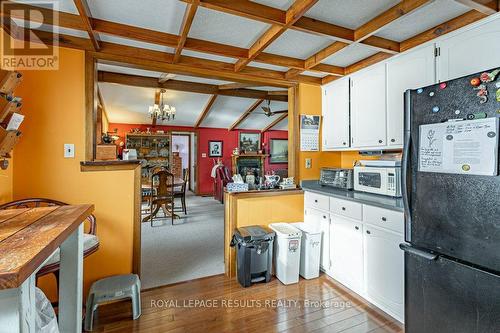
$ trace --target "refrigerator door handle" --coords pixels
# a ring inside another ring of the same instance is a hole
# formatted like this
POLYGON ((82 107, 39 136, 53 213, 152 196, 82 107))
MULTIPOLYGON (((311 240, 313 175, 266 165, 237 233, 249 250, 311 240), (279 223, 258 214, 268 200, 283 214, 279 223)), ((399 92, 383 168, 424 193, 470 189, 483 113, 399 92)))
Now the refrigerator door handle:
POLYGON ((438 257, 438 255, 424 250, 413 247, 412 246, 408 244, 403 243, 399 245, 400 249, 408 253, 421 257, 430 261, 436 260, 438 257))
POLYGON ((405 215, 405 241, 410 242, 411 240, 411 220, 412 220, 410 203, 409 200, 409 186, 412 186, 408 180, 409 169, 410 163, 411 125, 411 99, 410 90, 406 90, 404 97, 405 102, 404 105, 404 145, 402 157, 401 180, 401 185, 403 203, 405 215))

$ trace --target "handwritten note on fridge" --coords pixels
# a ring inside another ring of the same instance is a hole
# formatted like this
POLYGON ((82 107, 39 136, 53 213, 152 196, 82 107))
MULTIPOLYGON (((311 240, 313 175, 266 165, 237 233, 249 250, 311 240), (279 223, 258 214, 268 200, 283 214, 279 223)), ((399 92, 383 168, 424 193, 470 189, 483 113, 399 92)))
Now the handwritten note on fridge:
POLYGON ((420 146, 419 147, 419 172, 426 172, 449 173, 460 174, 483 175, 493 176, 497 175, 498 152, 498 139, 499 129, 498 118, 487 118, 485 119, 470 120, 423 125, 419 127, 420 146))

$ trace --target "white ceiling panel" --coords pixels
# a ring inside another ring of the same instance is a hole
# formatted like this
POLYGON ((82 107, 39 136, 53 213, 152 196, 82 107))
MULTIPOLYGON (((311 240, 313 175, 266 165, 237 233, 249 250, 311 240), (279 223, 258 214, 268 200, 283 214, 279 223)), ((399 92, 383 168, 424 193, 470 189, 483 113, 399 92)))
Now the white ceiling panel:
POLYGON ((264 52, 286 56, 290 56, 296 58, 305 59, 319 51, 332 43, 332 39, 326 37, 318 36, 294 30, 287 30, 277 39, 266 48, 264 52))
POLYGON ((238 60, 233 58, 215 55, 207 53, 198 52, 189 50, 182 50, 182 55, 194 57, 211 60, 219 61, 233 64, 238 60))
POLYGON ((252 0, 250 1, 265 5, 283 10, 287 10, 293 4, 294 0, 252 0))
POLYGON ((54 27, 49 25, 43 24, 42 25, 38 22, 22 20, 21 19, 13 18, 13 20, 18 26, 35 30, 39 30, 43 31, 52 32, 72 36, 89 39, 88 32, 69 28, 59 27, 54 27))
POLYGON ((281 87, 265 86, 260 86, 258 87, 251 87, 251 89, 259 90, 270 91, 287 91, 287 89, 281 87))
MULTIPOLYGON (((99 83, 99 87, 110 122, 118 123, 147 124, 151 124, 151 119, 148 113, 148 107, 154 103, 155 89, 136 87, 107 83, 99 83)), ((182 126, 193 126, 196 120, 201 113, 208 100, 210 95, 167 90, 164 101, 170 105, 175 106, 177 110, 175 120, 168 122, 163 124, 182 126)))
POLYGON ((70 13, 74 14, 78 14, 78 11, 75 5, 73 0, 68 0, 48 1, 44 1, 22 0, 12 0, 13 2, 24 3, 34 6, 46 8, 53 10, 70 13))
POLYGON ((156 44, 148 43, 134 40, 105 34, 100 34, 100 39, 105 42, 107 42, 135 47, 147 49, 164 52, 172 53, 175 51, 173 48, 156 44))
POLYGON ((290 68, 286 67, 273 65, 264 63, 254 62, 250 62, 248 66, 272 70, 279 71, 283 72, 288 70, 290 68))
POLYGON ((288 131, 288 117, 286 118, 280 122, 275 126, 271 129, 274 130, 281 130, 288 131))
POLYGON ((228 44, 239 47, 248 48, 271 26, 268 24, 213 10, 207 9, 202 7, 197 10, 191 29, 190 28, 189 37, 207 40, 224 44, 228 44))
POLYGON ((96 18, 144 28, 178 35, 183 20, 186 4, 181 1, 175 0, 143 0, 139 1, 135 0, 103 0, 99 1, 88 1, 92 16, 96 18))
POLYGON ((388 9, 400 2, 400 0, 325 0, 320 0, 307 12, 305 16, 352 29, 356 29, 357 28, 388 9))
POLYGON ((394 40, 399 42, 405 40, 440 24, 463 14, 471 9, 453 0, 437 0, 428 5, 420 8, 414 12, 407 16, 390 24, 375 35, 394 40))
POLYGON ((328 75, 328 73, 324 73, 309 71, 305 71, 301 74, 304 75, 312 76, 322 78, 328 75))
POLYGON ((377 50, 372 49, 372 48, 357 44, 353 44, 345 48, 325 59, 322 63, 338 66, 344 67, 350 65, 370 56, 378 52, 377 50))
POLYGON ((218 96, 209 114, 205 119, 201 125, 202 127, 223 128, 228 128, 257 100, 244 98, 223 96, 218 96))
POLYGON ((178 75, 173 79, 177 80, 195 82, 208 84, 217 85, 232 83, 233 82, 227 81, 219 80, 196 77, 184 75, 178 75))
MULTIPOLYGON (((238 129, 254 129, 261 130, 273 122, 277 118, 282 114, 277 114, 270 117, 266 116, 260 106, 267 106, 267 102, 263 102, 259 107, 250 114, 238 127, 238 129)), ((270 107, 272 111, 288 110, 288 103, 284 102, 271 101, 270 107)))

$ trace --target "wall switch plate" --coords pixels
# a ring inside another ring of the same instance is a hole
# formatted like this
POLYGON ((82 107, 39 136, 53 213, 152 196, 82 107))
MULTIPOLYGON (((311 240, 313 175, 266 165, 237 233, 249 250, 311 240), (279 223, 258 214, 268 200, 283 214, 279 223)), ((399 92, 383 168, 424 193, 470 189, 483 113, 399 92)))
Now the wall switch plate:
POLYGON ((64 158, 74 158, 75 156, 75 145, 73 144, 64 144, 64 158))
POLYGON ((305 161, 305 167, 306 169, 310 169, 312 166, 312 159, 310 158, 306 158, 305 161))
POLYGON ((202 158, 206 158, 207 156, 207 154, 206 153, 202 153, 202 158))

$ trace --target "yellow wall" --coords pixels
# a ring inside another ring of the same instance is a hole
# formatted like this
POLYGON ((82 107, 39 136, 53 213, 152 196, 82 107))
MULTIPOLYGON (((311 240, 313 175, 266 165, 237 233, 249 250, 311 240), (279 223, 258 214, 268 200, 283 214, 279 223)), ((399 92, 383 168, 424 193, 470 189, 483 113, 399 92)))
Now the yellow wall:
MULTIPOLYGON (((23 135, 15 150, 15 165, 13 169, 14 199, 30 197, 46 197, 70 203, 95 203, 95 215, 98 223, 97 232, 100 239, 100 249, 84 261, 84 280, 86 291, 91 282, 99 278, 115 274, 128 273, 132 271, 132 254, 134 211, 134 171, 80 172, 80 161, 84 160, 85 132, 84 109, 84 51, 60 48, 60 68, 56 71, 25 71, 22 86, 15 92, 23 98, 23 112, 26 116, 22 128, 23 135), (63 157, 63 143, 75 143, 76 158, 67 159, 63 157)), ((53 282, 45 279, 42 284, 53 298, 54 293, 53 282)))
MULTIPOLYGON (((319 177, 321 167, 339 167, 341 164, 341 152, 300 152, 298 157, 299 159, 299 180, 305 180, 318 179, 319 177), (306 158, 312 158, 312 168, 308 169, 305 168, 305 162, 306 158)), ((316 115, 322 115, 322 103, 321 88, 320 86, 305 84, 300 84, 298 94, 299 114, 316 115)), ((300 141, 295 144, 300 144, 300 141)))

